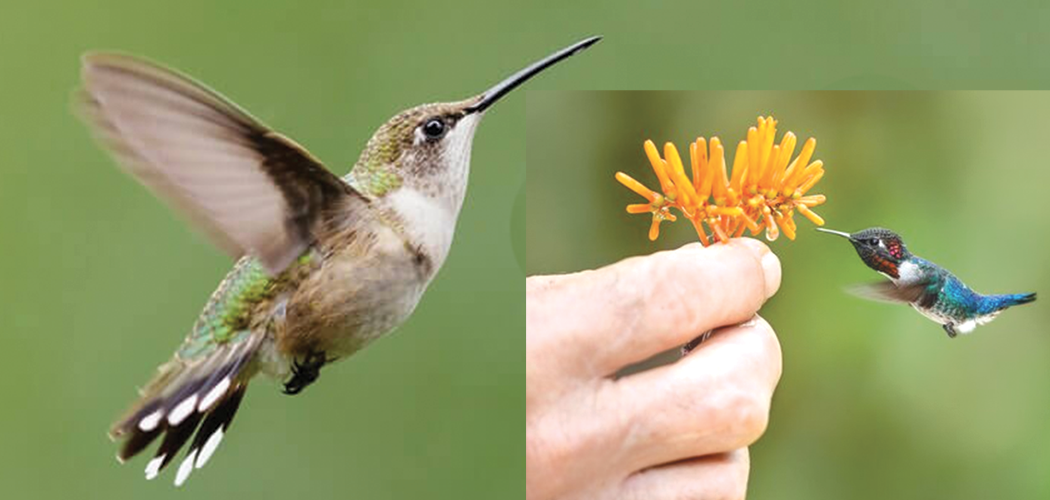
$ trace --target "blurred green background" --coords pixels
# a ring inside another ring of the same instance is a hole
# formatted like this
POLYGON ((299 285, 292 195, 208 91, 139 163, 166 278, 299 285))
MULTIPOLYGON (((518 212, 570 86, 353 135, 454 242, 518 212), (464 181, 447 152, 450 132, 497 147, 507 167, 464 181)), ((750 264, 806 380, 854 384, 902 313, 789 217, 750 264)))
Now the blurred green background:
MULTIPOLYGON (((295 399, 281 396, 275 385, 256 383, 222 451, 179 492, 170 487, 171 472, 151 484, 140 479, 145 459, 119 467, 104 432, 154 370, 177 345, 229 263, 141 188, 118 172, 67 110, 82 51, 113 48, 148 56, 197 76, 309 148, 339 174, 345 172, 375 128, 405 106, 469 96, 540 56, 590 34, 606 35, 601 44, 530 83, 526 89, 860 88, 1039 87, 1050 83, 1046 5, 1015 11, 995 3, 886 1, 872 4, 808 2, 621 2, 545 0, 499 4, 481 0, 442 2, 416 0, 283 2, 114 0, 105 2, 43 1, 0 3, 0 312, 0 385, 5 397, 0 419, 0 497, 172 498, 187 492, 201 496, 412 498, 509 498, 521 492, 523 274, 526 251, 525 95, 511 96, 490 112, 475 141, 471 184, 452 254, 415 314, 397 334, 325 372, 324 381, 295 399)), ((1018 338, 970 354, 974 363, 956 371, 935 370, 936 389, 903 393, 882 382, 863 406, 839 404, 837 399, 875 387, 875 380, 839 389, 832 385, 864 360, 886 378, 896 373, 877 351, 896 344, 904 355, 932 362, 1013 332, 1038 333, 1020 328, 1040 312, 1039 304, 1012 313, 948 350, 929 324, 905 343, 877 342, 887 334, 820 336, 772 317, 782 333, 808 345, 785 343, 787 370, 768 442, 756 448, 753 498, 792 498, 784 488, 838 498, 878 491, 878 485, 926 485, 981 497, 996 485, 1048 493, 1047 483, 1032 484, 1048 462, 1037 453, 1049 443, 1028 424, 1048 415, 1044 408, 1012 412, 1018 394, 977 375, 1020 377, 1045 346, 1028 347, 1018 338), (991 411, 1009 412, 997 432, 960 440, 954 426, 973 418, 916 419, 902 413, 882 426, 823 433, 825 420, 849 408, 850 421, 865 422, 867 413, 940 396, 966 373, 992 404, 980 405, 967 397, 957 413, 992 420, 991 411), (809 366, 792 362, 799 350, 827 353, 809 366), (941 436, 933 449, 908 445, 918 435, 941 436), (808 393, 822 411, 792 406, 808 393), (895 459, 911 456, 929 466, 919 469, 895 459), (819 454, 824 460, 794 460, 800 453, 819 454), (922 356, 914 348, 923 341, 935 346, 922 356), (791 383, 808 371, 813 384, 791 383), (894 430, 908 439, 881 439, 894 430), (869 454, 873 446, 897 451, 869 454)), ((1008 140, 1040 122, 1027 103, 1008 108, 1019 113, 1009 127, 959 123, 943 157, 923 166, 897 142, 883 153, 897 162, 852 175, 861 156, 833 157, 831 148, 843 148, 840 112, 823 121, 797 119, 791 113, 819 109, 792 98, 794 104, 708 116, 689 116, 639 109, 666 128, 616 141, 608 134, 595 135, 602 148, 621 147, 624 153, 604 165, 580 163, 560 170, 562 188, 585 189, 570 176, 587 175, 598 201, 574 200, 581 210, 602 214, 573 221, 585 229, 556 248, 527 248, 533 273, 591 266, 689 240, 686 233, 667 233, 657 246, 645 244, 643 221, 620 214, 628 194, 610 179, 616 169, 642 168, 642 136, 683 142, 697 133, 741 134, 757 112, 775 111, 796 133, 819 135, 832 200, 824 211, 832 223, 867 222, 862 211, 888 216, 894 212, 855 201, 845 213, 841 183, 876 179, 884 168, 914 167, 917 180, 972 194, 986 184, 977 174, 933 180, 922 168, 955 166, 956 148, 971 144, 975 126, 1008 140), (606 240, 578 241, 599 229, 606 240)), ((928 254, 954 267, 977 287, 998 290, 1029 286, 1043 269, 1021 252, 1035 252, 1036 244, 1007 236, 1005 224, 1019 224, 1031 239, 1047 232, 1033 206, 984 229, 970 223, 980 206, 1029 203, 1017 193, 1038 188, 1034 179, 1014 181, 1008 198, 971 200, 946 211, 918 186, 891 189, 886 181, 870 182, 864 200, 902 189, 924 195, 910 204, 956 222, 940 229, 913 217, 880 221, 895 225, 928 254), (1018 279, 972 264, 1010 243, 1011 262, 1033 262, 1018 279), (946 254, 937 230, 975 243, 946 254)), ((814 272, 840 310, 915 327, 921 318, 837 296, 840 281, 814 272)), ((820 241, 808 233, 795 245, 774 245, 788 268, 781 300, 804 282, 790 273, 814 253, 790 256, 820 241)), ((989 146, 988 166, 1039 171, 1040 158, 989 146)), ((528 208, 550 169, 530 161, 528 208)), ((943 123, 884 130, 918 142, 943 123)), ((596 133, 601 123, 559 114, 579 132, 596 133)), ((539 214, 528 211, 529 238, 550 242, 557 232, 536 233, 539 214)), ((835 248, 834 262, 859 280, 867 276, 835 248)), ((548 112, 529 132, 551 126, 548 112)), ((991 167, 980 174, 1005 182, 991 167)))
MULTIPOLYGON (((628 256, 674 248, 697 239, 688 222, 663 223, 659 241, 648 242, 649 216, 627 214, 622 207, 642 200, 612 179, 619 169, 651 186, 659 186, 642 150, 643 140, 673 141, 684 154, 695 137, 719 135, 727 146, 727 163, 757 116, 773 114, 779 121, 777 141, 785 131, 818 139, 815 157, 824 161, 827 174, 812 192, 827 194, 829 202, 817 209, 831 228, 852 231, 879 224, 899 231, 912 251, 949 268, 976 289, 988 293, 1043 291, 1050 282, 1048 168, 1050 153, 1050 92, 574 92, 532 91, 527 99, 527 274, 560 273, 606 265, 628 256)), ((971 335, 949 340, 941 328, 909 308, 863 301, 842 292, 845 285, 878 280, 844 240, 811 230, 814 226, 799 214, 797 242, 782 238, 769 244, 784 265, 782 287, 760 312, 776 328, 783 348, 784 368, 766 436, 752 448, 751 498, 799 499, 1050 498, 1050 330, 1050 310, 1043 301, 1009 311, 971 335)))
MULTIPOLYGON (((399 110, 425 102, 456 100, 473 95, 531 62, 585 35, 501 37, 498 27, 481 23, 451 30, 441 26, 472 18, 480 6, 365 2, 45 2, 0 5, 0 253, 0 336, 0 383, 5 397, 0 415, 0 497, 7 498, 237 498, 509 498, 520 494, 523 482, 522 272, 512 248, 511 223, 516 198, 524 221, 524 93, 512 94, 489 112, 476 137, 471 183, 451 255, 412 318, 393 336, 324 371, 321 381, 297 397, 282 396, 277 385, 261 379, 252 385, 235 425, 213 460, 179 491, 170 486, 177 463, 153 483, 143 480, 143 457, 120 467, 106 432, 160 363, 169 359, 231 262, 116 167, 69 111, 70 94, 78 82, 79 55, 88 49, 116 49, 148 56, 199 78, 310 149, 340 176, 347 171, 374 130, 399 110)), ((588 82, 587 59, 578 57, 530 84, 577 87, 588 82)))

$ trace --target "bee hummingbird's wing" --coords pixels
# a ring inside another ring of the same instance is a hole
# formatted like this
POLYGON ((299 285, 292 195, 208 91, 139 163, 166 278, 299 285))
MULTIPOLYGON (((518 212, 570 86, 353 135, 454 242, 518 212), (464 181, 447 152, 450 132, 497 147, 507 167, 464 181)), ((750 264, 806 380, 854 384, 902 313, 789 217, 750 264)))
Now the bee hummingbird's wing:
POLYGON ((347 197, 364 198, 296 143, 274 131, 219 94, 186 77, 146 61, 119 54, 95 53, 83 56, 81 77, 84 83, 76 104, 80 115, 124 169, 188 219, 214 243, 234 258, 250 253, 257 257, 271 274, 277 274, 301 254, 312 241, 311 231, 326 208, 347 197))
POLYGON ((865 299, 883 302, 898 303, 912 303, 920 300, 926 289, 926 283, 918 283, 903 285, 899 286, 891 281, 887 280, 873 283, 861 284, 851 286, 846 289, 849 293, 865 299))

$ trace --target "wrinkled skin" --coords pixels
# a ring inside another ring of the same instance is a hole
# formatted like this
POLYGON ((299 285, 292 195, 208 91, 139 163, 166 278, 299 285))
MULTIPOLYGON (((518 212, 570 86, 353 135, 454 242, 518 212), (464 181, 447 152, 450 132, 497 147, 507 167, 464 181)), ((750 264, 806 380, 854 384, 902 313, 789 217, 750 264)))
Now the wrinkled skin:
POLYGON ((706 248, 695 245, 626 260, 601 269, 566 275, 527 278, 526 405, 526 499, 531 500, 598 500, 725 499, 744 498, 750 467, 747 447, 761 436, 767 425, 771 398, 781 373, 781 349, 771 326, 755 314, 780 285, 780 270, 777 258, 758 240, 740 239, 706 248), (613 376, 622 368, 683 344, 713 328, 714 336, 676 363, 618 378, 613 376))

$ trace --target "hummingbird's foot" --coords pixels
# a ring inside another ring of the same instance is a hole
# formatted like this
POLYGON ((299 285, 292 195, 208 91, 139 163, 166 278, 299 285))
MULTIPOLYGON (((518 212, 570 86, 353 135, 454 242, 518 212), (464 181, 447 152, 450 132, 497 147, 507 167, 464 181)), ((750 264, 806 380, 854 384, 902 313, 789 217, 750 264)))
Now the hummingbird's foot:
POLYGON ((284 384, 284 393, 290 395, 295 395, 314 382, 319 376, 320 370, 326 362, 326 355, 322 352, 311 352, 301 364, 298 360, 293 361, 291 369, 293 375, 291 379, 284 384))
POLYGON ((958 335, 955 329, 953 324, 949 323, 943 325, 943 329, 946 331, 949 338, 954 338, 958 335))

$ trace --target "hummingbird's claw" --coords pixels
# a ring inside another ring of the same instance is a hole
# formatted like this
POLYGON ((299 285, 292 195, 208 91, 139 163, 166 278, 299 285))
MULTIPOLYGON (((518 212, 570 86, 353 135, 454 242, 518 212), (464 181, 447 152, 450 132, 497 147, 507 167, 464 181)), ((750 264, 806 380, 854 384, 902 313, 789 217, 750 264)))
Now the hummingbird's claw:
POLYGON ((943 324, 943 328, 946 332, 949 338, 954 338, 958 335, 955 329, 953 324, 949 323, 943 324))
POLYGON ((301 364, 298 360, 292 362, 291 370, 293 375, 291 379, 285 383, 283 393, 289 395, 294 395, 299 393, 306 387, 316 381, 319 376, 320 370, 327 361, 324 352, 311 352, 301 364))

